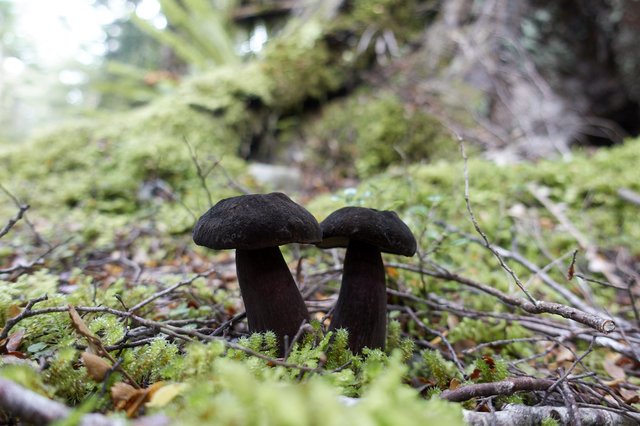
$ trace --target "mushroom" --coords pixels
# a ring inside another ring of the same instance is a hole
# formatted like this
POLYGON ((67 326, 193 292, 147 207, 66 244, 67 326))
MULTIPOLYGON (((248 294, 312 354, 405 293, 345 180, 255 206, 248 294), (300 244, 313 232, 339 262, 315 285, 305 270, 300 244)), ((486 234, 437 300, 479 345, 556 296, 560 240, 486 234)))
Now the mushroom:
POLYGON ((360 353, 364 347, 384 349, 386 337, 386 291, 384 266, 382 261, 381 252, 410 256, 416 253, 416 240, 407 225, 392 211, 379 211, 371 208, 353 207, 344 207, 332 213, 320 224, 323 234, 322 242, 317 245, 322 248, 347 247, 344 263, 342 281, 338 299, 329 330, 343 328, 349 330, 349 347, 355 353, 360 353))
POLYGON ((309 321, 309 315, 305 304, 287 265, 279 249, 280 245, 292 243, 318 243, 321 239, 321 232, 318 222, 309 212, 282 193, 244 195, 225 199, 220 201, 200 217, 192 233, 195 244, 218 250, 225 249, 236 249, 236 266, 238 282, 245 307, 249 331, 254 332, 274 331, 278 338, 280 354, 284 353, 285 336, 292 340, 304 321, 309 321))

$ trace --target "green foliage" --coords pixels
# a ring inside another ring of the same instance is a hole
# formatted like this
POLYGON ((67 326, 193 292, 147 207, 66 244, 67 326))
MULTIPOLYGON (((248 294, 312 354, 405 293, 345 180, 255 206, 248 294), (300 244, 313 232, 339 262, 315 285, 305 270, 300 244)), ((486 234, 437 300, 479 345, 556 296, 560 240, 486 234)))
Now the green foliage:
POLYGON ((43 371, 44 382, 55 387, 55 395, 71 403, 77 403, 82 401, 92 392, 96 389, 96 383, 88 377, 85 366, 78 366, 79 352, 71 347, 58 349, 49 360, 48 368, 43 371))
POLYGON ((389 92, 383 92, 373 95, 365 95, 335 102, 324 108, 322 117, 311 125, 308 130, 314 155, 329 163, 333 173, 338 172, 347 176, 357 175, 363 177, 382 171, 392 164, 421 161, 433 158, 451 157, 451 152, 456 152, 456 146, 446 129, 434 118, 423 111, 404 104, 400 98, 389 92))
POLYGON ((168 46, 186 63, 201 70, 214 65, 239 63, 239 57, 234 50, 232 20, 228 19, 230 8, 236 2, 230 1, 224 1, 212 2, 204 0, 189 0, 185 1, 167 0, 160 0, 162 11, 170 25, 164 30, 157 29, 150 23, 132 14, 132 20, 140 29, 154 38, 159 42, 168 46))
MULTIPOLYGON (((476 320, 469 318, 463 318, 458 325, 450 331, 448 338, 451 343, 455 343, 465 340, 469 340, 477 344, 499 340, 506 340, 522 338, 531 336, 531 332, 520 325, 516 323, 509 323, 504 320, 488 321, 490 320, 476 320)), ((501 348, 511 354, 525 357, 533 354, 530 344, 515 343, 501 346, 501 348)))
POLYGON ((560 426, 560 424, 558 421, 551 417, 547 417, 543 419, 540 425, 541 426, 560 426))
POLYGON ((484 383, 500 381, 506 379, 508 375, 507 364, 503 359, 498 359, 486 356, 482 358, 477 359, 475 363, 469 368, 473 372, 472 377, 476 374, 477 378, 473 378, 473 381, 477 383, 484 383))
POLYGON ((37 370, 35 365, 23 364, 5 364, 3 358, 0 356, 0 377, 10 380, 30 390, 51 397, 51 388, 43 382, 43 377, 37 370))
POLYGON ((396 320, 391 320, 388 325, 387 333, 386 350, 390 355, 394 350, 399 350, 405 362, 411 358, 415 349, 415 345, 412 339, 408 338, 402 338, 401 334, 402 330, 400 322, 396 320))
POLYGON ((153 383, 168 377, 172 377, 175 373, 173 363, 179 356, 179 349, 175 344, 167 342, 165 338, 160 337, 153 340, 151 344, 138 347, 126 352, 123 363, 125 370, 135 379, 140 382, 147 383, 153 383))
POLYGON ((451 380, 454 378, 460 378, 454 363, 453 362, 445 360, 442 356, 440 352, 431 350, 425 350, 422 354, 420 363, 416 366, 421 375, 434 379, 437 385, 441 389, 447 389, 451 380))
POLYGON ((173 401, 167 408, 169 415, 186 425, 209 423, 214 422, 221 425, 243 424, 250 425, 312 425, 321 420, 323 424, 385 424, 412 425, 416 422, 423 424, 463 424, 460 409, 441 401, 423 401, 415 391, 402 384, 402 378, 406 370, 397 356, 386 365, 367 387, 364 396, 353 406, 340 401, 340 396, 322 375, 301 383, 280 381, 268 375, 256 375, 244 365, 243 361, 220 358, 214 359, 211 368, 214 373, 209 381, 196 376, 188 382, 189 387, 183 396, 173 401))

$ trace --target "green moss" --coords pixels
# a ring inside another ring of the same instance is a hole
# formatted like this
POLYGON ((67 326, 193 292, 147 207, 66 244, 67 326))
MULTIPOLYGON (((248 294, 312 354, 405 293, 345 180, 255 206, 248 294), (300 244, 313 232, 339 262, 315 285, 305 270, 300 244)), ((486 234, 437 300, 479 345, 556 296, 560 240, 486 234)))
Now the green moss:
POLYGON ((318 158, 318 163, 326 163, 328 172, 341 174, 347 176, 369 176, 384 170, 392 164, 408 164, 436 158, 451 157, 451 152, 456 152, 457 146, 450 137, 450 133, 436 119, 425 112, 406 105, 395 95, 389 92, 383 92, 373 95, 362 95, 335 102, 323 109, 322 116, 309 127, 307 139, 311 141, 310 147, 314 158, 318 158))
POLYGON ((186 425, 214 422, 223 425, 243 424, 250 425, 311 425, 319 423, 337 425, 346 424, 379 424, 412 425, 416 422, 423 424, 462 424, 461 410, 453 405, 440 401, 423 401, 415 391, 402 384, 402 376, 406 371, 399 359, 395 359, 370 382, 362 398, 355 405, 349 406, 341 402, 335 388, 329 385, 323 377, 317 376, 306 382, 300 383, 283 382, 268 376, 255 376, 242 362, 223 358, 213 359, 211 368, 214 372, 210 380, 190 380, 188 389, 181 398, 176 399, 164 411, 186 425))

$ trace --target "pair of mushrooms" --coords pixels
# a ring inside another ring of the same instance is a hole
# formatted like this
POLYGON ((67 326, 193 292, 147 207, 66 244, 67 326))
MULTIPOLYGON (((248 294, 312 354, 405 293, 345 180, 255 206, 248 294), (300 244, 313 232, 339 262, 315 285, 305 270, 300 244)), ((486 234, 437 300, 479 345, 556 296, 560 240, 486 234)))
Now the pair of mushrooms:
POLYGON ((321 248, 347 247, 346 251, 341 288, 329 330, 343 328, 349 330, 349 347, 355 353, 360 353, 363 347, 384 349, 386 336, 386 296, 385 275, 381 252, 411 256, 416 252, 416 241, 409 229, 394 212, 357 207, 346 207, 333 212, 320 225, 309 212, 282 193, 244 195, 221 200, 199 219, 193 231, 193 239, 196 244, 213 249, 236 249, 236 263, 237 275, 250 332, 274 331, 278 338, 280 355, 284 353, 285 336, 292 340, 304 322, 309 322, 309 313, 278 246, 293 243, 314 244, 321 248))

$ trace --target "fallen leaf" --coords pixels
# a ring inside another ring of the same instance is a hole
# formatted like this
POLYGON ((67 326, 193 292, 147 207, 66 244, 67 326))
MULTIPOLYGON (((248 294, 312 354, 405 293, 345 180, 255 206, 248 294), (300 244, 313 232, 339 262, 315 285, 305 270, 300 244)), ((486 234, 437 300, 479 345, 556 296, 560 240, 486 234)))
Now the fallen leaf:
POLYGON ((480 378, 481 374, 481 373, 480 369, 476 368, 475 368, 471 374, 470 377, 471 380, 476 380, 480 378))
POLYGON ((149 402, 145 403, 146 407, 163 407, 173 400, 177 396, 181 394, 188 386, 187 384, 183 383, 174 383, 163 386, 155 391, 149 399, 149 402))
POLYGON ((145 389, 136 389, 132 386, 123 382, 117 382, 111 389, 112 400, 116 409, 122 410, 126 411, 128 417, 134 417, 137 413, 142 405, 152 397, 158 390, 164 386, 164 382, 157 382, 145 389))
POLYGON ((555 360, 558 364, 560 364, 564 362, 572 362, 575 360, 575 356, 573 351, 568 348, 564 347, 562 347, 557 350, 555 360))
POLYGON ((626 378, 626 374, 623 368, 620 367, 615 364, 615 360, 608 358, 603 361, 603 366, 605 370, 612 378, 620 380, 624 380, 626 378))
POLYGON ((495 369, 495 362, 493 358, 492 358, 488 355, 483 355, 482 358, 485 362, 491 371, 495 369))
POLYGON ((25 334, 25 329, 20 329, 13 333, 5 339, 0 340, 0 354, 5 354, 17 351, 22 342, 22 340, 25 334))
POLYGON ((86 324, 72 305, 69 305, 68 308, 72 323, 73 328, 81 335, 88 338, 95 338, 94 334, 90 331, 86 324))
POLYGON ((640 402, 640 392, 628 389, 619 389, 619 392, 624 401, 628 404, 634 404, 640 402))
POLYGON ((7 308, 6 313, 7 318, 13 318, 19 315, 22 311, 22 309, 16 304, 12 304, 14 305, 11 305, 7 308))
POLYGON ((81 356, 82 361, 85 366, 90 377, 96 381, 100 382, 104 379, 107 374, 111 369, 111 365, 101 357, 92 353, 87 352, 83 352, 81 356))
POLYGON ((122 382, 117 382, 112 386, 111 391, 111 397, 115 407, 120 410, 125 409, 128 401, 133 397, 135 397, 140 390, 135 389, 134 387, 126 383, 122 382))
POLYGON ((72 305, 68 305, 69 314, 71 318, 73 328, 81 335, 86 338, 88 342, 89 352, 97 355, 102 352, 102 344, 99 338, 92 333, 84 321, 72 305))
POLYGON ((461 386, 461 381, 457 378, 454 378, 450 380, 449 390, 454 390, 461 386))

